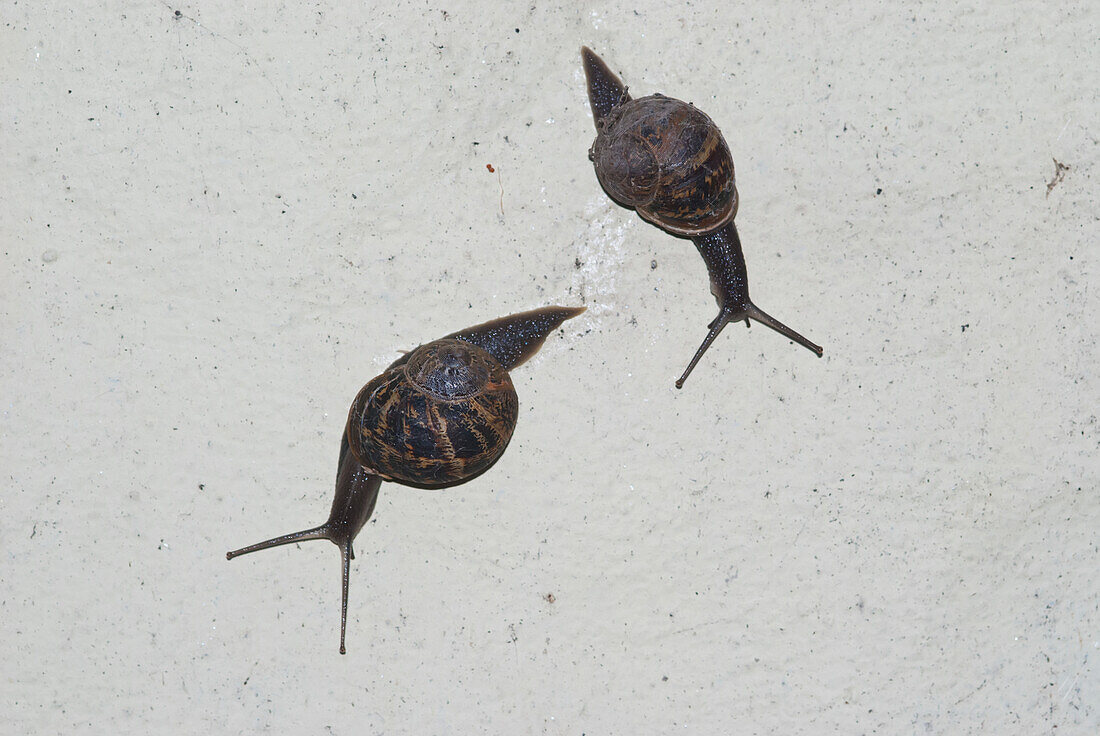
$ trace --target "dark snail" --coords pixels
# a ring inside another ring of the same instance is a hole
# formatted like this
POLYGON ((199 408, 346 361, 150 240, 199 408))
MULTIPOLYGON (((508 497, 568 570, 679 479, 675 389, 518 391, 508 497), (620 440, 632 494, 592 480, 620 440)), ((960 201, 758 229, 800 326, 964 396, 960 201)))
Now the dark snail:
POLYGON ((351 543, 373 513, 382 480, 423 488, 442 488, 463 483, 485 471, 502 455, 512 435, 518 415, 518 400, 508 372, 537 353, 547 336, 563 322, 582 313, 585 309, 552 306, 513 315, 462 330, 417 348, 400 358, 364 387, 353 401, 341 443, 335 496, 328 520, 321 526, 277 537, 227 553, 227 559, 276 546, 314 539, 328 539, 339 547, 343 560, 340 654, 344 654, 350 560, 355 559, 351 543))
POLYGON ((582 55, 597 136, 589 153, 601 186, 616 203, 635 209, 642 218, 676 236, 691 238, 705 261, 720 313, 708 326, 709 332, 676 385, 680 389, 693 368, 723 328, 730 322, 756 320, 821 356, 824 350, 755 306, 749 298, 745 263, 734 220, 738 205, 732 156, 718 128, 709 117, 690 104, 658 94, 633 100, 620 80, 593 51, 582 46, 582 55))

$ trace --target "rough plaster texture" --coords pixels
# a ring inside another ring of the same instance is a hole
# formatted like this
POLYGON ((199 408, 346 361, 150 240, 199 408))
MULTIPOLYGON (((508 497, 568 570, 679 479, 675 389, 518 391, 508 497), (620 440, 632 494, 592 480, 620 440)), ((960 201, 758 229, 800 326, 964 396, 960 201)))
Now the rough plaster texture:
POLYGON ((1100 6, 1093 2, 939 3, 639 3, 527 3, 5 2, 0 10, 0 237, 2 241, 0 464, 0 671, 5 733, 718 734, 1096 734, 1100 728, 1097 187, 1100 6), (440 493, 385 486, 352 570, 347 657, 337 655, 339 565, 332 545, 312 542, 226 562, 225 550, 325 519, 342 423, 350 398, 400 350, 479 321, 550 303, 589 306, 514 376, 523 408, 514 441, 500 463, 477 481, 440 493), (760 305, 826 347, 821 361, 763 328, 728 327, 681 392, 672 387, 716 311, 698 255, 604 197, 585 155, 593 135, 577 50, 588 43, 640 94, 661 91, 695 102, 720 124, 734 152, 742 201, 738 221, 760 305), (1048 194, 1056 159, 1070 167, 1048 194))

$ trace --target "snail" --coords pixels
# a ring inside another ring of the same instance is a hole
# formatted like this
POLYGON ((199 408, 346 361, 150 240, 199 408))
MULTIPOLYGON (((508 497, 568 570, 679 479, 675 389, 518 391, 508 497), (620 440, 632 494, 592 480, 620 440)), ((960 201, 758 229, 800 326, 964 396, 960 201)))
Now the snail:
POLYGON ((345 641, 350 562, 354 557, 352 542, 372 515, 383 480, 421 488, 443 488, 463 483, 481 474, 500 458, 511 438, 518 416, 518 399, 508 371, 529 359, 539 350, 549 333, 586 309, 551 306, 505 317, 462 330, 421 346, 402 356, 361 389, 351 406, 341 442, 335 496, 328 520, 319 526, 256 543, 227 553, 227 559, 272 547, 309 540, 328 539, 339 547, 343 562, 340 654, 346 654, 345 641))
POLYGON ((589 100, 598 134, 588 153, 604 191, 621 206, 634 208, 643 219, 676 236, 692 239, 704 259, 720 312, 708 326, 709 332, 676 385, 680 389, 701 357, 728 322, 744 320, 747 326, 750 318, 765 325, 821 356, 823 349, 763 311, 750 300, 744 258, 734 219, 739 205, 732 156, 723 136, 710 118, 690 104, 659 94, 632 100, 622 82, 592 50, 581 47, 589 100))

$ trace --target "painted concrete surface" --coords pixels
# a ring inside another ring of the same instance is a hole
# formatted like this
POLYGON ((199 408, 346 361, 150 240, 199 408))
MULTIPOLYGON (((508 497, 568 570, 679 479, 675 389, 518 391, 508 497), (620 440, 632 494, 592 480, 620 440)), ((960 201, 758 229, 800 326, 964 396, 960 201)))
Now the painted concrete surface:
POLYGON ((7 3, 0 9, 2 329, 0 661, 8 733, 731 734, 1092 734, 1100 730, 1100 556, 1097 216, 1097 4, 1067 3, 662 3, 560 3, 7 3), (374 516, 355 544, 346 657, 338 656, 339 555, 328 543, 305 543, 226 562, 226 550, 324 521, 331 499, 340 433, 351 398, 401 350, 496 316, 553 303, 589 307, 514 374, 522 415, 504 459, 476 481, 439 493, 385 484, 374 516), (721 126, 735 157, 741 202, 738 218, 754 295, 765 309, 825 347, 822 360, 761 327, 728 326, 681 392, 672 387, 716 312, 703 264, 689 242, 669 237, 606 199, 586 157, 594 134, 578 54, 591 45, 638 95, 658 91, 694 102, 721 126))

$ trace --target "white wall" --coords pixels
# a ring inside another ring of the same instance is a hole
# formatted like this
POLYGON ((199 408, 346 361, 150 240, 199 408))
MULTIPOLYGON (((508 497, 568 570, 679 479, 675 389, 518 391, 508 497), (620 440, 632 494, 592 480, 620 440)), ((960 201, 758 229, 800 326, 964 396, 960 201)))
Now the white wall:
POLYGON ((639 3, 487 3, 5 3, 2 22, 0 361, 0 553, 0 671, 11 733, 729 734, 1096 733, 1100 725, 1097 383, 1097 3, 967 4, 639 3), (441 493, 385 485, 352 569, 347 657, 338 656, 339 570, 335 549, 315 542, 226 561, 225 550, 323 521, 331 499, 340 429, 354 393, 402 350, 476 322, 551 303, 589 306, 513 376, 523 408, 514 441, 499 464, 477 480, 441 493), (716 311, 703 264, 688 241, 673 239, 606 199, 586 157, 593 134, 578 53, 582 42, 599 51, 638 96, 658 91, 694 102, 719 123, 734 153, 742 201, 738 221, 757 303, 826 348, 821 360, 762 327, 727 327, 681 392, 672 387, 716 311), (1048 194, 1056 159, 1071 167, 1048 194))

